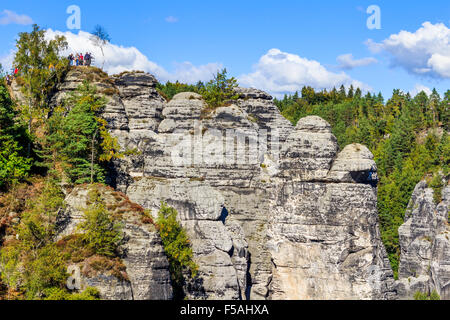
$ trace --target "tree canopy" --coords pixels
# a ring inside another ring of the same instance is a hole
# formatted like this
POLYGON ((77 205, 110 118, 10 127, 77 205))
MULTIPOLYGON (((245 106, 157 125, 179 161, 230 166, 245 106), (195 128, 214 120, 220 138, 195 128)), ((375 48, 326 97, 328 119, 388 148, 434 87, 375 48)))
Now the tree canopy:
POLYGON ((378 208, 381 225, 381 234, 395 273, 397 272, 400 252, 398 233, 398 229, 404 222, 404 214, 416 184, 426 177, 430 186, 435 188, 438 202, 442 183, 442 176, 449 176, 450 140, 448 133, 449 121, 449 104, 450 90, 446 92, 443 100, 435 89, 430 96, 422 91, 413 98, 399 90, 394 90, 392 97, 385 103, 382 94, 375 95, 368 93, 363 97, 361 90, 352 88, 346 89, 342 86, 339 90, 323 91, 316 92, 312 87, 305 87, 298 93, 274 100, 282 114, 294 124, 301 118, 310 115, 318 115, 329 122, 341 148, 355 142, 367 145, 374 155, 378 166, 380 181, 378 192, 378 208))

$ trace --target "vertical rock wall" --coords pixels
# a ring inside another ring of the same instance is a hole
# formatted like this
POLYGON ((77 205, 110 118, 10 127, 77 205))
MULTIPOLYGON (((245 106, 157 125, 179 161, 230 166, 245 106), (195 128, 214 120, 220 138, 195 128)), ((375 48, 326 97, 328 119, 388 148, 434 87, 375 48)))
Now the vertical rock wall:
POLYGON ((405 216, 405 223, 399 228, 399 234, 401 253, 399 271, 399 280, 396 285, 401 299, 411 299, 417 291, 428 294, 435 290, 443 299, 450 300, 450 233, 449 220, 450 198, 450 188, 446 180, 442 192, 442 201, 437 205, 434 200, 434 190, 428 186, 426 182, 422 181, 416 187, 414 191, 405 216))
MULTIPOLYGON (((202 98, 194 93, 183 93, 176 96, 169 102, 165 102, 156 90, 156 78, 145 73, 124 73, 103 84, 117 91, 109 97, 105 113, 111 130, 125 149, 137 148, 141 153, 115 162, 111 167, 110 183, 156 215, 162 200, 179 210, 179 217, 191 240, 196 260, 200 267, 200 277, 196 287, 187 288, 188 297, 203 299, 391 299, 395 297, 393 290, 393 277, 379 233, 376 205, 376 166, 369 151, 364 146, 352 145, 339 153, 336 140, 328 123, 317 117, 309 117, 301 120, 295 128, 279 113, 270 96, 259 90, 238 88, 239 99, 229 106, 208 111, 202 98)), ((74 88, 79 76, 71 72, 54 101, 74 88)))

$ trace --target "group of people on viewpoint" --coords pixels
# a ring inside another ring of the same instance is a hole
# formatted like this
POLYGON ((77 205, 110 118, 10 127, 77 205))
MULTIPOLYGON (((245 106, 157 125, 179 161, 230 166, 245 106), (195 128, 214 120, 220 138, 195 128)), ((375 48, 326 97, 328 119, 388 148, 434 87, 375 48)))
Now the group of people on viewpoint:
POLYGON ((91 66, 93 58, 92 54, 91 53, 87 53, 84 55, 81 53, 77 53, 74 55, 75 54, 71 54, 68 56, 69 64, 72 66, 91 66))
POLYGON ((18 68, 14 68, 11 73, 12 74, 6 74, 6 81, 8 86, 10 86, 14 78, 16 78, 18 74, 18 68))
MULTIPOLYGON (((82 53, 70 54, 68 57, 69 62, 70 66, 86 66, 90 67, 94 58, 93 58, 92 54, 87 52, 87 53, 83 55, 82 53)), ((19 72, 18 68, 16 68, 12 70, 11 74, 6 74, 6 81, 8 85, 11 85, 13 79, 17 77, 19 72)), ((53 72, 55 71, 55 67, 52 63, 49 67, 49 71, 53 72)))

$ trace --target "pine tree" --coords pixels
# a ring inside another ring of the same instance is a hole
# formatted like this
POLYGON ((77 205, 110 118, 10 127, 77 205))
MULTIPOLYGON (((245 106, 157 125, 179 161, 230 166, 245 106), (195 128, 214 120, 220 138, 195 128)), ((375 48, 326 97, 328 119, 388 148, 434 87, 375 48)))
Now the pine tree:
POLYGON ((73 183, 78 184, 84 183, 103 182, 105 173, 105 164, 114 158, 120 158, 122 155, 117 139, 111 136, 107 129, 107 122, 99 116, 106 103, 105 99, 96 95, 96 88, 85 82, 78 89, 76 93, 72 94, 66 101, 66 105, 71 109, 65 117, 62 112, 57 110, 51 118, 48 126, 49 132, 48 137, 44 144, 47 164, 51 165, 56 170, 55 165, 61 166, 65 173, 73 183))
POLYGON ((10 98, 7 90, 3 84, 0 84, 0 188, 6 188, 27 177, 30 171, 32 160, 27 157, 22 145, 26 145, 28 138, 26 134, 26 128, 24 124, 20 122, 17 113, 14 109, 12 100, 10 98))
POLYGON ((341 86, 339 90, 338 97, 339 97, 339 101, 345 101, 346 97, 347 97, 346 90, 344 86, 345 85, 341 85, 341 86))
POLYGON ((351 85, 348 92, 347 96, 349 99, 353 99, 354 95, 354 89, 353 85, 351 85))
POLYGON ((230 78, 227 77, 227 70, 223 69, 222 71, 217 73, 214 77, 214 79, 210 81, 205 85, 205 89, 202 90, 201 93, 206 102, 210 108, 217 108, 238 99, 239 97, 235 92, 235 88, 238 86, 237 81, 234 77, 230 78))

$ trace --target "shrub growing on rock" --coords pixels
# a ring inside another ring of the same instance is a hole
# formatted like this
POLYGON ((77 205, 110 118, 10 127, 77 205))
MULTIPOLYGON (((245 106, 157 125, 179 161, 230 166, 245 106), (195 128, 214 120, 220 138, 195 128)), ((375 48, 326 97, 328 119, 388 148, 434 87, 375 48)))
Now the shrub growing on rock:
POLYGON ((82 232, 82 240, 86 243, 87 247, 92 249, 96 254, 108 257, 112 257, 116 256, 116 252, 119 245, 122 240, 121 225, 113 220, 100 197, 98 190, 91 190, 90 197, 91 195, 91 204, 84 212, 84 221, 79 226, 79 228, 82 232))
POLYGON ((441 299, 438 293, 435 290, 430 294, 423 293, 419 291, 415 293, 414 298, 414 300, 441 300, 441 299))
POLYGON ((235 92, 235 88, 238 86, 237 81, 234 77, 230 78, 227 77, 227 70, 223 69, 221 72, 217 72, 213 79, 206 84, 204 88, 199 91, 210 109, 214 109, 225 105, 234 101, 240 97, 235 92))
POLYGON ((185 280, 184 277, 185 271, 189 272, 191 277, 196 278, 198 271, 198 267, 193 258, 193 252, 189 241, 185 231, 177 220, 178 213, 175 209, 168 206, 162 202, 158 217, 157 223, 164 247, 166 253, 169 261, 169 266, 172 280, 176 295, 180 295, 185 280))

